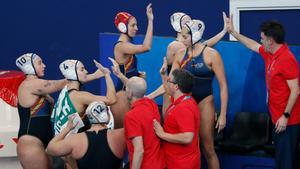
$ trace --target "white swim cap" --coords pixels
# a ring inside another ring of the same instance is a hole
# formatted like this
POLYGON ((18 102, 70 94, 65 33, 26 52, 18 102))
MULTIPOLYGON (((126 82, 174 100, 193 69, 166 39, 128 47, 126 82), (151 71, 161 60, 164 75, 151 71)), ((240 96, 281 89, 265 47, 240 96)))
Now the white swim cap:
POLYGON ((33 63, 35 59, 36 59, 38 55, 37 55, 33 53, 26 53, 28 54, 24 54, 20 56, 20 57, 16 59, 16 66, 20 69, 26 74, 31 75, 37 75, 36 72, 34 65, 34 63, 33 63))
POLYGON ((72 60, 68 59, 70 60, 66 60, 59 65, 60 70, 65 78, 69 80, 79 81, 77 72, 77 68, 79 61, 77 60, 72 60))
POLYGON ((191 20, 187 22, 185 26, 187 26, 187 28, 188 28, 191 35, 191 37, 192 45, 193 45, 198 42, 202 39, 203 31, 204 33, 205 27, 204 22, 203 22, 200 20, 191 20))
POLYGON ((184 17, 190 17, 184 13, 180 12, 175 12, 177 13, 172 14, 170 18, 171 24, 175 31, 177 32, 181 32, 182 28, 182 22, 184 17))
POLYGON ((110 119, 109 116, 108 108, 105 104, 104 102, 95 102, 97 101, 90 103, 85 112, 91 124, 108 124, 110 119))

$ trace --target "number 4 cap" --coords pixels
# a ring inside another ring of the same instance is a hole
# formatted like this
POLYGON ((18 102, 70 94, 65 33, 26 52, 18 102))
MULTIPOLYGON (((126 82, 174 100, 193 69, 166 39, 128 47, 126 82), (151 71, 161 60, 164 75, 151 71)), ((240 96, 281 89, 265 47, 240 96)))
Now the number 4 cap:
POLYGON ((73 60, 69 59, 64 61, 59 65, 59 68, 61 72, 66 79, 75 81, 79 81, 77 72, 77 68, 79 61, 77 60, 73 60))

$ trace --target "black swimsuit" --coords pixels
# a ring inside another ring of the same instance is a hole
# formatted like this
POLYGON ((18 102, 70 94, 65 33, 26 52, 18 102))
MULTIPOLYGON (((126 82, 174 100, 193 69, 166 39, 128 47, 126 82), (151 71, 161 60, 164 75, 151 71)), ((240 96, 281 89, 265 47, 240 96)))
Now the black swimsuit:
POLYGON ((210 69, 207 66, 204 61, 203 54, 203 52, 206 46, 205 46, 198 56, 190 58, 186 57, 188 55, 185 55, 185 57, 182 63, 181 62, 181 67, 187 70, 193 74, 195 78, 195 83, 192 90, 192 95, 197 102, 198 103, 205 98, 210 95, 212 95, 213 90, 212 87, 212 83, 214 76, 214 72, 210 69))
POLYGON ((121 164, 122 160, 116 157, 111 150, 108 143, 107 138, 107 129, 99 131, 98 132, 97 134, 95 131, 87 131, 85 132, 87 136, 88 140, 88 149, 86 153, 81 159, 77 160, 76 159, 77 163, 79 169, 119 169, 121 164))
POLYGON ((40 139, 46 148, 48 144, 53 137, 53 133, 50 120, 50 115, 52 111, 52 108, 50 104, 45 98, 46 97, 40 97, 33 106, 29 108, 25 108, 18 104, 18 110, 20 121, 20 126, 18 134, 18 138, 19 138, 24 135, 31 135, 36 137, 40 139))

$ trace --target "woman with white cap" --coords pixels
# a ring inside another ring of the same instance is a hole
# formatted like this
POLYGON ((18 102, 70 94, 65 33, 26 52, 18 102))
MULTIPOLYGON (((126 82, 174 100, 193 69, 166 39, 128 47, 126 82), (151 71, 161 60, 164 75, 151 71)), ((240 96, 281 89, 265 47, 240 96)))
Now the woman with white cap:
POLYGON ((26 77, 19 87, 18 92, 18 109, 20 120, 20 127, 18 135, 17 154, 23 168, 28 169, 51 168, 51 162, 45 152, 45 148, 53 137, 53 133, 51 132, 50 115, 53 107, 54 101, 52 97, 49 94, 62 89, 66 83, 66 79, 58 80, 46 80, 42 79, 46 67, 38 54, 28 53, 17 58, 16 63, 17 67, 21 69, 26 75, 26 77))
POLYGON ((101 64, 94 60, 94 62, 98 69, 93 73, 89 75, 87 71, 81 61, 76 60, 72 60, 68 59, 61 63, 59 67, 61 72, 67 80, 67 84, 60 93, 59 97, 56 103, 52 113, 51 117, 54 122, 54 128, 55 134, 58 134, 63 125, 63 121, 67 121, 67 117, 66 114, 72 114, 76 112, 79 113, 80 117, 84 118, 84 113, 86 109, 89 104, 95 101, 103 101, 107 105, 113 105, 116 101, 116 94, 113 82, 110 75, 110 71, 106 68, 104 68, 101 64), (89 92, 84 91, 80 91, 80 86, 83 84, 93 80, 101 78, 101 77, 105 77, 106 85, 107 89, 106 96, 101 96, 95 95, 89 92), (59 120, 59 122, 56 121, 59 120))
MULTIPOLYGON (((187 22, 191 20, 190 16, 182 12, 174 12, 176 13, 172 14, 170 18, 171 24, 176 33, 176 39, 169 44, 167 48, 166 56, 167 64, 167 73, 169 74, 171 70, 172 66, 173 61, 174 63, 176 53, 180 50, 186 49, 187 48, 182 42, 182 29, 187 22)), ((218 34, 211 38, 203 42, 204 45, 211 47, 218 43, 224 36, 227 32, 226 20, 227 16, 223 11, 223 17, 224 25, 222 30, 218 34)), ((154 91, 150 94, 149 93, 148 97, 153 99, 163 94, 164 92, 163 86, 162 85, 154 91)), ((163 114, 168 106, 169 106, 170 102, 170 97, 164 93, 163 98, 163 114)))
POLYGON ((187 48, 179 50, 176 54, 176 59, 173 63, 172 70, 179 68, 185 69, 191 72, 195 78, 195 84, 192 90, 192 95, 196 101, 197 101, 201 116, 200 121, 200 139, 204 149, 204 155, 207 160, 209 169, 220 169, 219 161, 214 148, 214 135, 215 113, 212 86, 212 81, 215 76, 218 81, 220 87, 221 107, 221 111, 216 124, 215 128, 217 128, 219 133, 226 126, 226 115, 228 99, 228 94, 227 85, 223 62, 221 56, 215 49, 211 48, 200 42, 205 28, 205 26, 203 22, 199 20, 191 20, 186 23, 182 30, 182 41, 187 48))
POLYGON ((82 133, 66 135, 78 124, 74 124, 74 117, 70 116, 67 125, 57 136, 52 139, 48 145, 47 150, 47 154, 54 156, 69 156, 76 160, 78 168, 83 169, 97 168, 98 169, 119 169, 121 164, 126 145, 125 143, 124 130, 122 127, 121 129, 109 130, 107 129, 107 125, 110 121, 110 117, 108 107, 102 102, 92 102, 87 108, 85 112, 91 125, 90 129, 82 133))
MULTIPOLYGON (((147 30, 143 44, 132 44, 132 38, 135 37, 137 30, 138 32, 137 22, 136 18, 132 15, 126 12, 120 12, 116 15, 114 23, 117 28, 121 34, 120 34, 119 38, 114 47, 114 55, 115 59, 120 66, 121 72, 128 78, 135 76, 139 76, 142 77, 146 75, 138 71, 137 68, 137 59, 135 55, 141 53, 148 52, 151 48, 152 44, 153 26, 153 16, 151 3, 146 7, 146 12, 148 19, 148 25, 147 30)), ((116 86, 117 91, 124 89, 124 84, 119 79, 116 86)))

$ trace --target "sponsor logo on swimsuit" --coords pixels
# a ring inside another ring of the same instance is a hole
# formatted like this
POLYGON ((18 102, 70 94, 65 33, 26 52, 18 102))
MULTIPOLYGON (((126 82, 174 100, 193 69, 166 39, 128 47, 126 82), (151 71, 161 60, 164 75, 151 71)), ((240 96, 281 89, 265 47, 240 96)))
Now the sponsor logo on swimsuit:
POLYGON ((198 63, 191 65, 196 68, 200 68, 204 66, 204 64, 202 63, 198 63))

